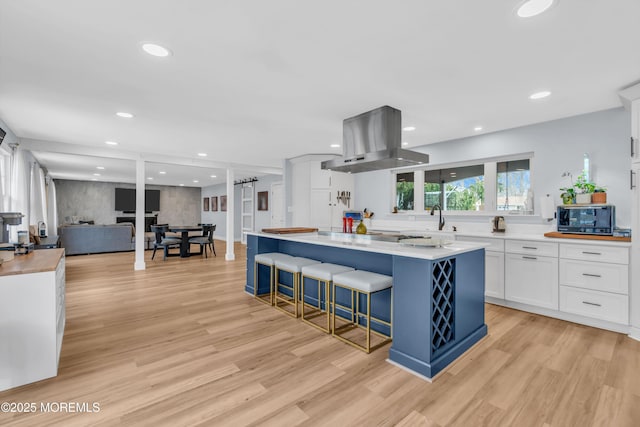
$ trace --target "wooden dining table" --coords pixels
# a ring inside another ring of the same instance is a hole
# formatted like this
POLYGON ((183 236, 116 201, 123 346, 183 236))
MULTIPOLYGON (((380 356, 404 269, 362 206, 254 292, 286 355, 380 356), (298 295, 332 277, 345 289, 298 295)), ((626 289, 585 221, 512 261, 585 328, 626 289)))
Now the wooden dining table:
POLYGON ((181 233, 180 257, 185 258, 190 256, 189 232, 194 231, 202 231, 202 226, 188 225, 181 225, 177 226, 169 226, 169 231, 173 232, 177 232, 181 233))

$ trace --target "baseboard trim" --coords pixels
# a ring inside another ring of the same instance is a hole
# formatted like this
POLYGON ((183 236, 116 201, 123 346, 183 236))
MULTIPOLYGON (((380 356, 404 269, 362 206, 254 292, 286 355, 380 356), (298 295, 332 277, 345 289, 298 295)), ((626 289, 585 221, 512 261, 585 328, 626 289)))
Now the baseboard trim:
POLYGON ((640 328, 634 327, 630 327, 630 328, 628 336, 633 339, 639 341, 640 341, 640 328))

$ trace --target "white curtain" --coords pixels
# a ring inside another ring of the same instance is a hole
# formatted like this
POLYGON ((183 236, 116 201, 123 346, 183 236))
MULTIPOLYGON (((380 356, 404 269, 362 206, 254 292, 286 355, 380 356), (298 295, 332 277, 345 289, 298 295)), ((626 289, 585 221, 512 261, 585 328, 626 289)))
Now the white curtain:
POLYGON ((57 210, 57 206, 56 189, 54 180, 50 178, 47 187, 47 218, 46 222, 47 228, 47 235, 49 236, 57 234, 58 223, 57 210))
POLYGON ((40 222, 44 222, 46 218, 46 201, 45 178, 44 173, 37 163, 31 163, 30 190, 30 196, 29 219, 28 224, 33 225, 39 225, 40 222))

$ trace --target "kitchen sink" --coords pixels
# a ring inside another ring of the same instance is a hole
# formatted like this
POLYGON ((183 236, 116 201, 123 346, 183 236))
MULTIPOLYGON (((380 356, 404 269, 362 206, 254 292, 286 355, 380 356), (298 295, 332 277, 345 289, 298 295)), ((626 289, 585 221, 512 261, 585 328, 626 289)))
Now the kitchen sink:
POLYGON ((431 236, 412 234, 394 233, 378 232, 372 232, 365 234, 346 233, 333 231, 319 231, 317 235, 329 236, 336 239, 346 239, 351 238, 355 241, 373 241, 396 242, 406 239, 422 238, 429 239, 431 236))

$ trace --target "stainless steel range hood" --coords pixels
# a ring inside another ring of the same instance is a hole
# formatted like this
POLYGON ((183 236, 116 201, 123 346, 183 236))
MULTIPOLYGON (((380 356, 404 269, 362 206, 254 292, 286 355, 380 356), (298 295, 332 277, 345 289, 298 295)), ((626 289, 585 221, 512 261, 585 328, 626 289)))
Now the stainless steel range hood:
POLYGON ((343 157, 322 162, 321 167, 325 169, 355 173, 429 163, 429 155, 408 150, 401 149, 401 111, 388 106, 384 106, 374 110, 343 120, 343 157))

